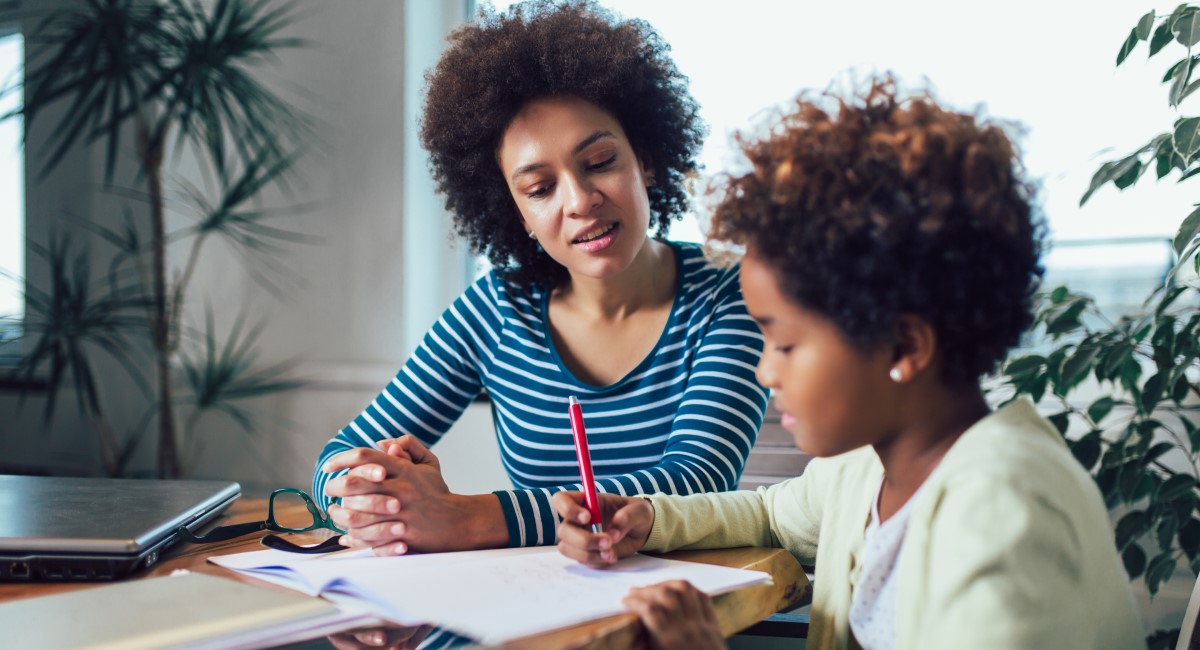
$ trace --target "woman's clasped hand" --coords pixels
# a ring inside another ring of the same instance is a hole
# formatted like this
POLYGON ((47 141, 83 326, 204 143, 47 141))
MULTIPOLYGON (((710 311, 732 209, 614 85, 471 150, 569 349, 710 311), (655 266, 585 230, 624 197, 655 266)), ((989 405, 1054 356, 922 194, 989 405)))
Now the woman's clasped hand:
MULTIPOLYGON (((335 523, 347 533, 340 538, 343 545, 355 548, 371 548, 376 555, 394 555, 408 552, 469 550, 487 544, 489 540, 463 535, 464 531, 481 530, 481 526, 471 525, 471 521, 488 521, 488 508, 496 500, 490 495, 467 496, 452 493, 444 482, 438 458, 411 435, 380 444, 380 449, 358 448, 340 453, 325 463, 325 472, 348 471, 327 483, 326 495, 340 499, 340 503, 331 505, 328 510, 335 523)), ((497 528, 492 531, 492 538, 498 541, 506 538, 505 530, 497 528)))

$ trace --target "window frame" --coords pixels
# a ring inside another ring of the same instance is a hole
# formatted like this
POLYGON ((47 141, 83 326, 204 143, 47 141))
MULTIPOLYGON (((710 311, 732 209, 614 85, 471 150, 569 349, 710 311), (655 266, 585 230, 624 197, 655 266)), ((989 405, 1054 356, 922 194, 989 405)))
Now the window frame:
MULTIPOLYGON (((28 182, 27 161, 24 151, 24 143, 20 142, 19 168, 20 182, 22 188, 19 199, 18 220, 20 240, 26 243, 20 258, 20 268, 8 271, 16 275, 18 288, 23 300, 24 286, 28 276, 29 244, 30 232, 28 214, 28 182)), ((24 320, 27 316, 27 311, 22 304, 17 323, 7 326, 0 322, 0 369, 14 367, 23 350, 22 339, 24 320)), ((27 39, 19 21, 0 21, 0 39, 6 39, 16 35, 20 37, 20 44, 23 50, 20 62, 21 68, 20 74, 23 78, 25 64, 28 59, 27 39)), ((19 8, 19 2, 0 3, 0 12, 19 8)), ((24 118, 16 118, 19 130, 24 131, 24 118)), ((0 84, 7 84, 9 79, 0 74, 0 84)))

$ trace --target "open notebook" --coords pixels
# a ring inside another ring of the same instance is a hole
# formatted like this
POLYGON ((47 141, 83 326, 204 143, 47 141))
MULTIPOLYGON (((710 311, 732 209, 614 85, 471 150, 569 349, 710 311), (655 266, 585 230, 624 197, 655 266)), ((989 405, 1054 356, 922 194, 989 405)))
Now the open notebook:
POLYGON ((615 567, 593 570, 561 555, 554 546, 374 558, 369 551, 344 552, 325 556, 306 556, 271 550, 210 557, 209 562, 312 595, 320 595, 347 610, 368 613, 402 625, 434 624, 486 643, 498 643, 623 612, 621 600, 633 586, 644 586, 674 579, 685 579, 711 595, 757 584, 770 584, 770 576, 762 572, 636 555, 621 560, 615 567))

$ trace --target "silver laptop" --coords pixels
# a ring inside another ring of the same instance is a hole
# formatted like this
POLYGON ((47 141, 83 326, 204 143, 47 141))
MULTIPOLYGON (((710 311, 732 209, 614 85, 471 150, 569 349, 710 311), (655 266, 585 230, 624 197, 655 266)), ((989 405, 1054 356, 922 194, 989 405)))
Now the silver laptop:
POLYGON ((0 475, 0 582, 23 581, 101 581, 115 579, 157 563, 163 551, 176 542, 179 525, 195 531, 214 518, 240 496, 240 486, 237 482, 185 480, 165 481, 124 479, 45 477, 0 475))

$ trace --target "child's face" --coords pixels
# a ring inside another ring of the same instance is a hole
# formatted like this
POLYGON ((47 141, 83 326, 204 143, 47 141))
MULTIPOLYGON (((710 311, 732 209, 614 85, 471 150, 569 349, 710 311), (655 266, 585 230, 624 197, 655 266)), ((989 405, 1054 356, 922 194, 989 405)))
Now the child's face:
POLYGON ((831 320, 792 301, 781 291, 775 271, 750 251, 743 260, 740 275, 741 285, 748 311, 759 324, 765 336, 765 348, 756 372, 759 382, 774 391, 775 406, 782 414, 782 426, 792 434, 798 448, 815 456, 831 456, 879 441, 888 434, 892 394, 888 374, 893 360, 887 346, 866 355, 851 344, 831 320))

